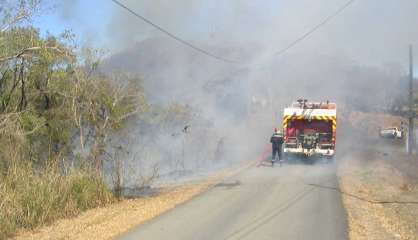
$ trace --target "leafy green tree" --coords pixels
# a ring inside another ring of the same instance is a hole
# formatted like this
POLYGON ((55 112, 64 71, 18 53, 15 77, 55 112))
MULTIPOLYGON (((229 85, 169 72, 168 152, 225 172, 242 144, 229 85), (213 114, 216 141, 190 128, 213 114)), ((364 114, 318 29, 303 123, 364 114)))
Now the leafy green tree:
MULTIPOLYGON (((44 39, 40 37, 38 30, 29 26, 20 26, 21 21, 28 20, 36 9, 40 7, 40 1, 22 1, 14 5, 7 1, 11 10, 1 9, 2 22, 2 29, 0 34, 0 117, 4 124, 0 126, 0 142, 11 142, 18 147, 16 157, 38 163, 73 156, 74 139, 79 139, 79 146, 82 150, 89 149, 87 160, 89 165, 94 166, 97 170, 101 169, 103 155, 109 134, 123 127, 126 120, 147 109, 145 97, 136 77, 120 73, 110 75, 105 75, 98 72, 100 61, 95 50, 86 49, 81 53, 71 44, 73 35, 67 31, 59 37, 50 36, 44 39)), ((0 158, 4 162, 11 161, 10 154, 3 153, 0 158)))

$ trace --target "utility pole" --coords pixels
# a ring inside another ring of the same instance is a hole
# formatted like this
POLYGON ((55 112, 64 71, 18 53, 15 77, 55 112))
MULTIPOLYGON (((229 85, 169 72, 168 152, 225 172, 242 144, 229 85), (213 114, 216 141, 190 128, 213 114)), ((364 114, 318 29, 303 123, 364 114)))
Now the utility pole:
POLYGON ((414 133, 413 135, 414 127, 414 120, 415 114, 413 108, 413 51, 412 44, 409 48, 409 64, 410 62, 409 69, 409 112, 408 117, 409 117, 408 138, 408 154, 411 155, 414 147, 415 147, 414 140, 414 133))

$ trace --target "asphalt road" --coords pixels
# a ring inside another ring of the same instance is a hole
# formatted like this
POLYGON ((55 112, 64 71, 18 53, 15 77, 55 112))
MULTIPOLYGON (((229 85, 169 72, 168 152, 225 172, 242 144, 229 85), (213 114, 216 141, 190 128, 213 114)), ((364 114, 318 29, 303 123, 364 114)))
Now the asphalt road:
POLYGON ((266 239, 289 239, 293 240, 302 239, 334 240, 347 239, 347 229, 346 215, 342 204, 340 195, 335 191, 310 185, 315 184, 334 187, 338 184, 335 174, 335 166, 323 164, 310 165, 300 164, 293 164, 273 168, 265 166, 249 168, 219 184, 211 190, 131 231, 120 237, 120 239, 160 240, 167 239, 174 240, 178 239, 185 240, 222 240, 251 239, 261 240, 266 239))

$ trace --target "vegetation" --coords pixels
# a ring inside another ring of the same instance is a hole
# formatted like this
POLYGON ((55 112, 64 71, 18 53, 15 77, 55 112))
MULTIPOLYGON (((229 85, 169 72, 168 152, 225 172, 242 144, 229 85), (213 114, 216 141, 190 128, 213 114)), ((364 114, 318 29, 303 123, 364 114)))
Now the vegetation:
POLYGON ((1 146, 0 151, 0 239, 8 237, 19 228, 33 228, 50 222, 58 218, 75 215, 81 211, 106 204, 113 201, 113 196, 107 189, 101 175, 103 157, 105 153, 107 138, 122 129, 128 119, 148 109, 142 90, 135 77, 124 74, 103 75, 97 71, 99 63, 98 52, 87 49, 81 50, 74 47, 72 34, 67 32, 58 37, 52 36, 42 38, 37 30, 30 25, 30 18, 42 7, 39 0, 20 0, 18 1, 3 1, 0 10, 0 142, 1 146))
POLYGON ((74 216, 84 210, 95 207, 104 205, 113 201, 113 196, 107 189, 100 177, 89 172, 74 169, 66 175, 64 175, 57 171, 57 167, 53 166, 41 169, 37 173, 32 166, 20 164, 22 165, 14 165, 7 174, 1 177, 0 192, 0 239, 5 238, 14 232, 19 228, 34 228, 51 222, 56 219, 64 217, 74 216))

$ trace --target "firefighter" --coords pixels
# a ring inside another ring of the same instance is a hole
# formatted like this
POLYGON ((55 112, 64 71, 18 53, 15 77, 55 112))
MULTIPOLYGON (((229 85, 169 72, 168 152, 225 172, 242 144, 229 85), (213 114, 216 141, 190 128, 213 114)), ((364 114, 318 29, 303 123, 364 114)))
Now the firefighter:
POLYGON ((282 153, 281 153, 283 141, 283 136, 277 128, 276 129, 275 127, 274 132, 270 140, 270 141, 272 145, 272 158, 271 163, 272 161, 272 166, 274 166, 274 163, 276 159, 276 154, 279 161, 281 160, 281 157, 282 153))
POLYGON ((221 137, 217 144, 215 155, 216 161, 221 161, 223 158, 225 154, 225 137, 221 137))

